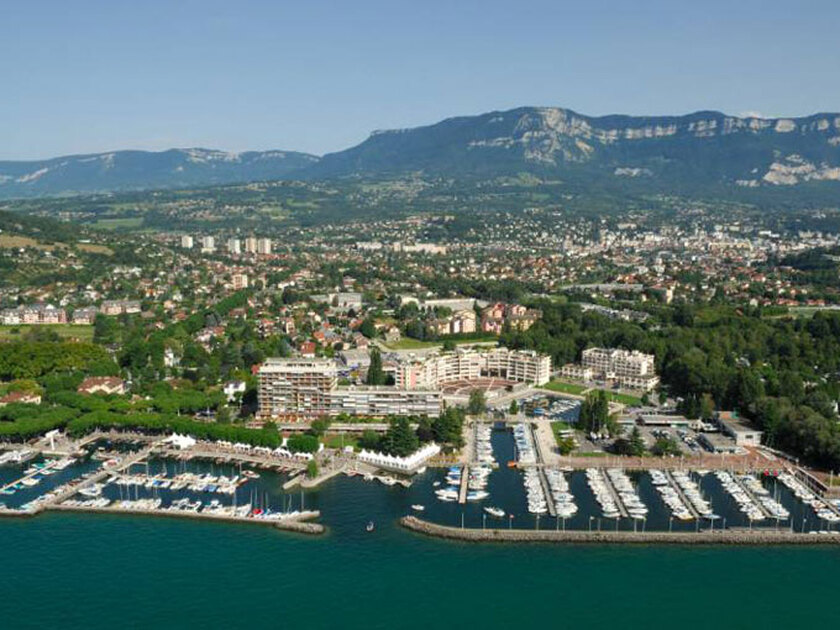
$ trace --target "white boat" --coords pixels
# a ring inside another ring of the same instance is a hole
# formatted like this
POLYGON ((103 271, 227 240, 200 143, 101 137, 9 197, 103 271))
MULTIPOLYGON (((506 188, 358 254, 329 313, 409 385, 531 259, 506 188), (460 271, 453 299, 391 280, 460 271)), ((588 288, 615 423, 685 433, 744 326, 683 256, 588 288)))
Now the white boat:
POLYGON ((501 508, 489 506, 484 508, 484 511, 488 514, 496 518, 502 518, 505 516, 505 512, 501 508))
POLYGON ((425 510, 425 506, 418 504, 413 504, 412 506, 411 504, 411 509, 415 511, 423 511, 425 510))

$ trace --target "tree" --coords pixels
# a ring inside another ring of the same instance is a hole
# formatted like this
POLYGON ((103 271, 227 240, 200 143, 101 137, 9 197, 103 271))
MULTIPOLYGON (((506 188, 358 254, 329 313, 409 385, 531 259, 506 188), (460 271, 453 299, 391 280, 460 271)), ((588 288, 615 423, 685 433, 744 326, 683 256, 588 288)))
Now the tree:
POLYGON ((376 329, 374 321, 370 318, 366 318, 361 324, 359 328, 359 332, 363 335, 369 339, 375 338, 376 334, 376 329))
POLYGON ((409 421, 407 417, 401 416, 391 420, 389 428, 383 437, 380 443, 380 447, 383 452, 400 457, 404 457, 416 451, 419 445, 419 440, 415 432, 411 429, 409 421))
POLYGON ((682 451, 678 443, 671 437, 663 437, 657 439, 651 449, 652 453, 657 456, 678 456, 682 454, 682 451))
POLYGON ((517 415, 519 412, 519 408, 516 399, 512 400, 509 409, 509 414, 512 415, 517 415))
POLYGON ((557 441, 557 445, 558 451, 561 455, 568 455, 575 449, 577 445, 573 436, 567 436, 565 437, 558 437, 556 441, 557 441))
POLYGON ((481 389, 476 388, 476 389, 471 390, 467 407, 468 413, 472 415, 479 415, 485 413, 487 408, 486 397, 484 391, 481 389))
POLYGON ((376 451, 380 449, 381 436, 376 431, 368 429, 364 431, 358 441, 358 445, 363 449, 376 451))
POLYGON ((600 390, 596 392, 590 392, 582 403, 579 414, 579 422, 583 430, 588 433, 607 433, 611 432, 611 424, 609 416, 609 405, 605 391, 600 390))
POLYGON ((287 448, 292 452, 314 453, 318 451, 319 445, 318 439, 314 436, 306 434, 298 434, 289 437, 287 441, 287 448))
POLYGON ((463 433, 463 427, 465 419, 465 413, 463 408, 459 407, 448 407, 433 421, 432 425, 434 440, 439 443, 446 443, 451 444, 456 447, 460 447, 464 444, 463 433))
POLYGON ((367 372, 366 381, 367 385, 381 385, 385 384, 386 378, 383 370, 381 354, 378 348, 372 347, 370 351, 370 364, 367 372))
POLYGON ((330 426, 331 422, 329 418, 323 417, 325 418, 318 418, 314 420, 310 423, 310 427, 309 432, 313 435, 317 437, 322 437, 326 432, 330 426))
POLYGON ((629 437, 622 437, 616 440, 613 446, 613 450, 619 455, 636 456, 642 456, 645 451, 645 447, 644 442, 638 427, 634 427, 629 437))
POLYGON ((312 479, 318 476, 319 470, 318 465, 316 459, 312 458, 307 464, 307 469, 306 474, 308 478, 312 479))

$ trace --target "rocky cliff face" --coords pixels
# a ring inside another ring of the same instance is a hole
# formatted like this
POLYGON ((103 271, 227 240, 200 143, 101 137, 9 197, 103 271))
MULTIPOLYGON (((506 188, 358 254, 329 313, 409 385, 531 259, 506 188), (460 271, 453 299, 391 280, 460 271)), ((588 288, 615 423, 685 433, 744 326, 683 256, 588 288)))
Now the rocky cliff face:
POLYGON ((600 171, 613 177, 684 179, 751 186, 788 186, 810 181, 837 180, 840 166, 840 114, 823 114, 802 118, 765 119, 754 117, 740 118, 716 112, 702 112, 676 117, 585 116, 563 108, 521 108, 513 110, 445 120, 435 125, 407 130, 377 132, 359 146, 327 156, 310 170, 314 174, 334 176, 411 172, 476 174, 522 170, 560 172, 579 170, 600 171))

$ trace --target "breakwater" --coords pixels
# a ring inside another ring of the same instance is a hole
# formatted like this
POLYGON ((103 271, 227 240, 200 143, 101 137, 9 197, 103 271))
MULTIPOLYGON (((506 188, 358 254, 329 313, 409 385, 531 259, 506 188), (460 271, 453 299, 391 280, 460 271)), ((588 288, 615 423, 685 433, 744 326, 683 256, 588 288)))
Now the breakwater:
POLYGON ((292 518, 282 519, 276 519, 244 517, 227 514, 216 514, 188 511, 134 508, 80 506, 61 504, 47 506, 46 510, 110 514, 136 515, 181 518, 189 518, 197 520, 236 523, 255 524, 274 527, 282 530, 310 534, 321 534, 326 530, 322 524, 306 522, 302 519, 311 519, 320 517, 320 512, 316 511, 305 512, 292 518))
POLYGON ((606 544, 632 544, 721 545, 741 545, 752 546, 775 545, 840 545, 840 535, 826 535, 794 533, 787 530, 746 530, 734 529, 697 532, 666 532, 654 531, 640 532, 618 531, 493 529, 462 528, 440 525, 411 516, 400 519, 400 524, 407 529, 429 536, 471 542, 540 542, 606 544))

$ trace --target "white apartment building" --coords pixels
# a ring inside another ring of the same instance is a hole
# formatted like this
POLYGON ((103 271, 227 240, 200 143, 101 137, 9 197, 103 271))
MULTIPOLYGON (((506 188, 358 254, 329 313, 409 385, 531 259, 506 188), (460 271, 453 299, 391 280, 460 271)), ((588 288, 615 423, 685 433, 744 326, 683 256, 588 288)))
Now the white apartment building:
POLYGON ((213 253, 215 250, 215 241, 214 237, 210 236, 204 236, 201 240, 201 249, 202 253, 213 253))
POLYGON ((272 240, 269 238, 258 238, 257 241, 257 253, 263 255, 270 255, 272 252, 272 240))
POLYGON ((420 359, 401 362, 397 368, 395 378, 397 386, 407 389, 421 388, 437 388, 450 382, 491 378, 540 385, 550 380, 551 372, 551 360, 549 356, 530 351, 497 348, 481 351, 459 348, 453 352, 440 354, 430 354, 420 359))
POLYGON ((257 239, 252 236, 244 239, 245 252, 248 253, 257 253, 257 239))
POLYGON ((228 252, 231 254, 237 254, 241 253, 241 244, 239 239, 233 238, 228 239, 226 244, 228 252))
POLYGON ((442 401, 440 392, 436 390, 408 390, 391 387, 375 387, 363 386, 337 387, 337 366, 332 360, 320 358, 299 359, 270 358, 258 370, 259 386, 259 408, 258 413, 260 417, 276 417, 293 416, 300 417, 335 416, 341 413, 379 417, 391 415, 424 415, 434 418, 440 414, 442 401))
POLYGON ((595 376, 606 380, 617 381, 620 386, 635 389, 651 390, 658 384, 659 379, 655 372, 655 359, 654 355, 620 349, 591 348, 583 351, 581 363, 583 367, 591 369, 595 376))
POLYGON ((192 236, 188 235, 182 235, 180 240, 181 248, 192 249, 194 245, 194 240, 192 236))
POLYGON ((232 284, 234 290, 239 290, 247 288, 249 285, 249 279, 247 274, 237 273, 232 275, 232 284))

